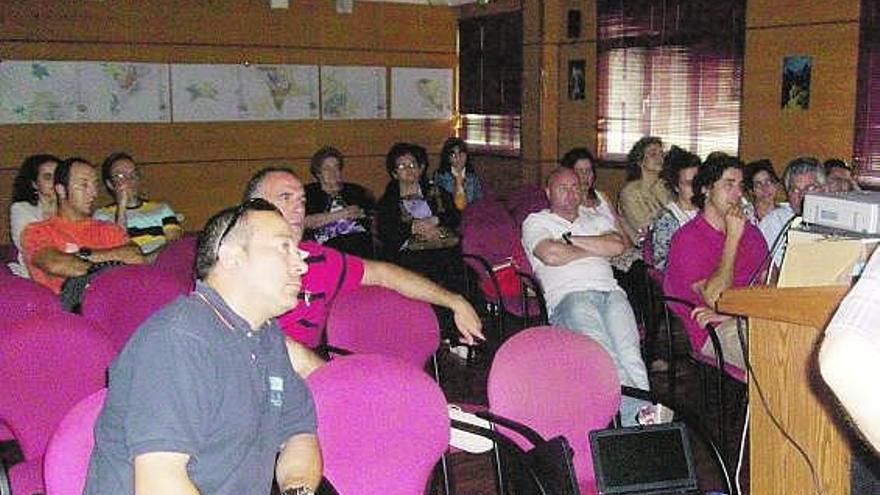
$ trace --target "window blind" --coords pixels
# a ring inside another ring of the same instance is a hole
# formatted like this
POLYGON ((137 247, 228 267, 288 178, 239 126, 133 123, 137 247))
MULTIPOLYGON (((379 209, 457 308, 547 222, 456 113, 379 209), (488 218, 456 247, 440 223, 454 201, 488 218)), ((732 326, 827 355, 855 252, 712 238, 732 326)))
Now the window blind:
POLYGON ((598 91, 598 152, 604 159, 621 160, 640 137, 651 135, 660 137, 668 144, 675 144, 703 156, 715 150, 736 154, 738 150, 744 28, 744 2, 740 0, 600 0, 597 5, 598 91))
POLYGON ((877 1, 863 0, 862 4, 860 46, 857 86, 857 99, 853 161, 859 171, 860 181, 874 185, 880 185, 880 6, 877 1))

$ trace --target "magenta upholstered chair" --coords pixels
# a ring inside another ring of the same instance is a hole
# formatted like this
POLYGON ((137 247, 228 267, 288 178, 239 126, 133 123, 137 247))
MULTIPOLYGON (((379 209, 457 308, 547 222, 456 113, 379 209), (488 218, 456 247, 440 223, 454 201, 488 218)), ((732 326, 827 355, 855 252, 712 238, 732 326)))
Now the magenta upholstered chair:
POLYGON ((309 376, 308 383, 315 401, 321 450, 324 462, 324 475, 341 495, 422 495, 426 492, 433 469, 448 446, 450 430, 446 401, 440 387, 426 374, 399 359, 379 355, 364 354, 339 357, 323 366, 309 376))
POLYGON ((63 312, 58 297, 47 288, 29 279, 24 278, 9 274, 0 275, 0 322, 12 322, 32 315, 57 313, 63 312))
POLYGON ((187 284, 190 290, 194 285, 194 269, 196 254, 197 239, 198 235, 194 233, 186 233, 180 238, 167 244, 160 250, 154 263, 157 268, 170 272, 187 284))
POLYGON ((0 374, 3 378, 3 391, 0 395, 0 415, 15 435, 23 454, 23 462, 13 465, 9 472, 13 494, 28 495, 34 492, 43 492, 42 460, 49 438, 66 412, 80 400, 105 386, 107 368, 115 353, 108 339, 82 316, 60 312, 56 314, 35 316, 0 328, 0 374))
POLYGON ((370 353, 396 357, 422 368, 438 349, 440 340, 439 326, 435 313, 429 304, 407 298, 391 290, 376 286, 365 286, 341 295, 334 301, 328 316, 326 333, 327 345, 357 354, 370 353))
POLYGON ((507 204, 516 225, 520 227, 527 216, 532 213, 549 207, 549 203, 544 190, 540 187, 532 185, 527 185, 509 196, 507 204))
POLYGON ((82 300, 81 313, 106 334, 117 349, 121 349, 137 328, 153 313, 178 297, 189 292, 189 288, 183 280, 169 273, 148 265, 128 265, 110 268, 99 273, 94 277, 84 292, 82 300))
POLYGON ((107 390, 101 389, 78 402, 63 418, 49 441, 44 458, 44 470, 45 486, 47 495, 82 495, 94 442, 94 426, 103 405, 107 390))
MULTIPOLYGON (((546 439, 564 435, 574 450, 574 463, 581 494, 595 493, 595 481, 588 437, 589 431, 608 427, 618 410, 621 396, 621 388, 614 363, 606 351, 591 338, 565 329, 545 326, 527 329, 515 335, 499 348, 490 369, 487 385, 487 394, 491 412, 529 426, 546 439)), ((511 438, 527 450, 532 447, 514 433, 511 438)))

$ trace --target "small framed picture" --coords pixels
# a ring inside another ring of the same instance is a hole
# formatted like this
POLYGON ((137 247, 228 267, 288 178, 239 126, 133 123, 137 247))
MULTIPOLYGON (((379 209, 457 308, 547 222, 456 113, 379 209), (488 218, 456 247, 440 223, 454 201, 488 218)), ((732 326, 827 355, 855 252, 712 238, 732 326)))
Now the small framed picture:
POLYGON ((788 110, 804 110, 809 108, 811 85, 811 74, 813 62, 811 56, 796 55, 784 57, 783 62, 782 84, 781 91, 781 108, 788 110))
POLYGON ((567 16, 567 34, 569 38, 579 38, 581 34, 581 11, 579 10, 573 9, 568 11, 567 16))
POLYGON ((585 60, 569 60, 568 81, 568 100, 584 100, 586 96, 585 60))

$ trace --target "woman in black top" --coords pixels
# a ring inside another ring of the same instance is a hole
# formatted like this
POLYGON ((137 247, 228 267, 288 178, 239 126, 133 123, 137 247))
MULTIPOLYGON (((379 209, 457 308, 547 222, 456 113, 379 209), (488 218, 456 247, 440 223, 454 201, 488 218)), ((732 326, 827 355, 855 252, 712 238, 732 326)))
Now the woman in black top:
POLYGON ((324 147, 317 151, 311 159, 310 172, 317 181, 306 186, 306 216, 305 220, 306 236, 320 243, 341 251, 365 258, 373 258, 374 253, 371 229, 371 218, 376 205, 372 196, 364 187, 343 181, 344 157, 338 150, 332 147, 324 147))
POLYGON ((462 272, 458 238, 455 231, 460 221, 460 213, 454 206, 451 194, 426 180, 427 154, 422 147, 404 143, 395 143, 386 155, 386 170, 391 178, 377 208, 380 241, 385 258, 424 275, 453 290, 459 288, 457 280, 462 272))

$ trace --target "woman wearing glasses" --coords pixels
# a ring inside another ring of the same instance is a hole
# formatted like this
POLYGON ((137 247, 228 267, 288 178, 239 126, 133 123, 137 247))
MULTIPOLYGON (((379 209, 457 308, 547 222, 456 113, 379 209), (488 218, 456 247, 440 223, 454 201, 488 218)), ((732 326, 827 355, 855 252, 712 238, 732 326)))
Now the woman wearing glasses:
POLYGON ((131 240, 138 245, 144 254, 149 254, 159 249, 166 243, 181 237, 182 231, 180 221, 176 213, 165 203, 149 201, 142 196, 140 188, 141 175, 135 162, 129 154, 122 152, 115 152, 107 157, 102 164, 102 179, 108 191, 115 199, 114 203, 98 209, 93 215, 94 219, 112 222, 125 228, 131 240))
POLYGON ((445 141, 441 151, 440 165, 433 178, 435 183, 453 196, 455 207, 460 211, 464 210, 466 206, 481 198, 483 194, 481 181, 474 171, 472 163, 464 141, 456 137, 450 137, 445 141))
POLYGON ((458 249, 458 237, 455 230, 460 220, 460 215, 450 194, 426 179, 427 155, 423 147, 405 143, 395 143, 386 155, 386 170, 391 178, 377 208, 379 227, 379 236, 385 258, 427 276, 433 280, 449 287, 449 272, 462 261, 458 249))

